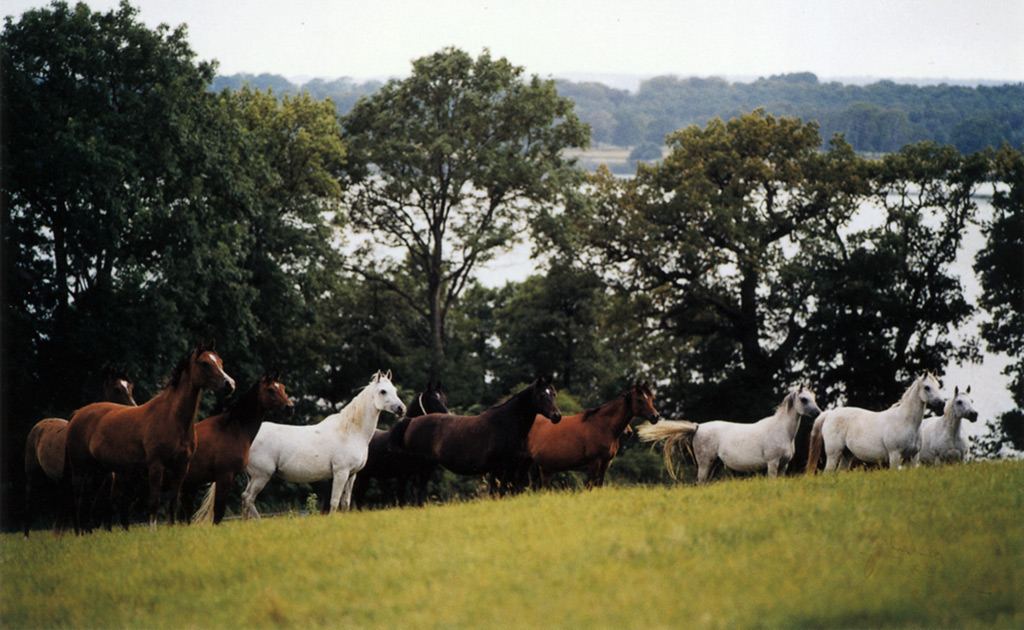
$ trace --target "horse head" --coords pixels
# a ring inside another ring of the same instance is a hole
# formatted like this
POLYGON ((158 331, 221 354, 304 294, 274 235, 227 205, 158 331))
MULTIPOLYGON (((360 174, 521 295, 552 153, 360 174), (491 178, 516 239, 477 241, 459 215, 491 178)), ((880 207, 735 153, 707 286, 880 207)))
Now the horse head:
POLYGON ((278 372, 269 372, 260 379, 259 388, 259 403, 260 407, 268 411, 278 413, 282 413, 288 416, 292 416, 295 408, 294 404, 287 395, 285 386, 279 380, 280 377, 278 372))
POLYGON ((650 384, 646 381, 641 384, 638 380, 630 391, 630 399, 634 415, 639 416, 652 424, 657 424, 661 418, 660 414, 655 408, 653 404, 653 393, 650 384))
POLYGON ((951 410, 955 417, 966 418, 971 422, 975 422, 978 417, 978 413, 973 406, 973 400, 969 397, 970 389, 969 385, 966 390, 961 393, 958 387, 955 388, 953 397, 947 404, 947 412, 951 410))
POLYGON ((104 377, 102 386, 103 390, 102 392, 103 400, 129 406, 138 406, 133 397, 133 390, 134 386, 131 380, 127 376, 127 372, 125 368, 121 367, 108 367, 104 371, 104 377))
POLYGON ((440 382, 432 379, 426 388, 418 397, 419 404, 422 409, 424 414, 437 413, 449 413, 446 395, 441 386, 440 382))
POLYGON ((792 409, 799 416, 806 416, 814 420, 821 413, 820 408, 817 406, 815 396, 813 392, 806 383, 802 383, 791 391, 785 401, 787 406, 787 410, 792 409))
POLYGON ((918 389, 918 397, 927 407, 941 414, 944 410, 945 401, 942 396, 939 384, 936 378, 931 373, 925 372, 917 379, 918 389))
POLYGON ((531 393, 532 403, 537 413, 546 417, 554 424, 560 422, 562 415, 556 404, 555 400, 557 392, 551 382, 550 377, 544 376, 540 376, 530 385, 531 393))
POLYGON ((373 387, 373 398, 375 409, 389 411, 398 416, 404 415, 406 408, 404 404, 400 399, 398 395, 395 387, 391 381, 391 370, 386 373, 380 371, 372 378, 368 387, 373 387))
POLYGON ((235 381, 224 371, 222 359, 214 352, 214 341, 198 345, 191 355, 189 368, 193 378, 201 386, 216 391, 220 391, 226 394, 231 394, 235 388, 235 381))

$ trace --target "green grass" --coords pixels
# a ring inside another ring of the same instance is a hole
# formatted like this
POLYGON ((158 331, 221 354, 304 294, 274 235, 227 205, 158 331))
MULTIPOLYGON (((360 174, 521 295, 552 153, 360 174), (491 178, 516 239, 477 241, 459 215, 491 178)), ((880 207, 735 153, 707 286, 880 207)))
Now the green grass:
POLYGON ((731 479, 703 487, 606 488, 595 491, 530 493, 516 498, 322 516, 295 516, 210 527, 181 527, 58 537, 41 531, 28 540, 12 534, 0 538, 0 626, 15 628, 365 627, 388 628, 689 628, 1024 627, 1024 462, 997 462, 933 469, 862 472, 789 479, 731 479))

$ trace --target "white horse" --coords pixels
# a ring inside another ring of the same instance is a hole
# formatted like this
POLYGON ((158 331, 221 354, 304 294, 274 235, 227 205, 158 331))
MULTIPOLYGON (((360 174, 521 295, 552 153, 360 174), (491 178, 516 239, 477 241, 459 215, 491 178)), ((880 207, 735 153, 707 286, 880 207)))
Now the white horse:
POLYGON ((854 407, 841 407, 827 410, 817 417, 811 433, 807 472, 815 472, 823 448, 826 455, 826 471, 848 470, 854 457, 866 463, 880 463, 888 461, 890 468, 899 468, 904 461, 911 461, 919 447, 919 433, 925 407, 938 407, 944 403, 937 380, 928 372, 916 378, 898 402, 885 411, 876 412, 854 407))
POLYGON ((920 430, 920 446, 917 460, 926 464, 953 463, 964 461, 968 446, 966 435, 961 420, 965 418, 972 422, 977 421, 978 415, 969 396, 970 390, 969 386, 962 394, 957 387, 952 398, 947 402, 942 416, 925 418, 922 422, 920 430))
POLYGON ((401 416, 406 409, 390 380, 390 371, 386 374, 378 372, 358 395, 338 413, 329 416, 316 425, 296 426, 264 422, 251 445, 246 470, 249 480, 243 495, 243 518, 247 519, 250 514, 260 519, 254 503, 257 496, 274 474, 287 481, 305 483, 333 478, 330 511, 336 512, 341 502, 343 510, 349 509, 355 475, 366 463, 369 442, 375 430, 380 411, 385 410, 401 416))
POLYGON ((774 478, 785 471, 795 452, 794 443, 801 415, 816 418, 820 413, 813 392, 803 384, 789 392, 772 415, 751 424, 720 421, 714 421, 698 424, 682 421, 663 421, 657 425, 645 424, 637 428, 640 439, 646 441, 665 440, 665 454, 669 469, 672 469, 670 452, 680 444, 689 444, 698 467, 697 483, 707 483, 719 462, 731 470, 742 472, 768 471, 768 476, 774 478))

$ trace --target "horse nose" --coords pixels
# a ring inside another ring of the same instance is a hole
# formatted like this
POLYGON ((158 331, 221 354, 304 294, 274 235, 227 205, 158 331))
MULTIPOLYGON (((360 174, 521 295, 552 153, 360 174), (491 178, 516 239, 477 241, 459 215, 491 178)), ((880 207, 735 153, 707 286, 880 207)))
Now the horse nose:
POLYGON ((549 420, 553 423, 551 424, 557 424, 562 418, 562 414, 557 412, 555 412, 549 416, 549 420))
POLYGON ((659 413, 655 413, 651 420, 650 419, 651 424, 657 424, 661 419, 661 417, 659 413))
POLYGON ((286 415, 290 417, 294 415, 295 408, 294 404, 288 404, 286 407, 285 411, 286 415))
POLYGON ((235 382, 231 377, 226 377, 225 381, 221 388, 224 393, 229 394, 233 393, 235 388, 235 382))
POLYGON ((966 414, 966 417, 972 422, 976 421, 978 417, 978 414, 976 410, 972 410, 966 414))
POLYGON ((400 402, 392 406, 392 412, 397 416, 402 416, 405 414, 406 408, 404 404, 400 402))

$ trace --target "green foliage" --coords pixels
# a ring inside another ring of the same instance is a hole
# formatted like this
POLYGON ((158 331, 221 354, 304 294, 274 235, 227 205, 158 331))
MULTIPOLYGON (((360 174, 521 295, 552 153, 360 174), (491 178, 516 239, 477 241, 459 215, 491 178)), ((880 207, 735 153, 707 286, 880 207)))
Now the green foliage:
MULTIPOLYGON (((68 417, 75 408, 94 400, 81 398, 81 384, 106 364, 123 364, 142 403, 157 392, 170 367, 199 339, 216 337, 227 370, 242 386, 269 369, 282 369, 304 413, 312 410, 311 394, 337 401, 380 366, 364 364, 358 380, 333 385, 328 368, 338 360, 344 340, 334 326, 347 289, 330 214, 339 198, 346 153, 334 107, 306 96, 282 99, 250 89, 220 94, 207 91, 214 67, 195 63, 183 28, 150 30, 136 20, 136 10, 125 4, 105 15, 57 3, 7 23, 3 33, 3 151, 5 379, 4 452, 5 480, 20 480, 20 451, 29 428, 44 416, 68 417)), ((211 411, 208 399, 199 413, 211 411)))
POLYGON ((1019 513, 1024 504, 1021 461, 909 470, 861 472, 790 479, 726 480, 701 488, 684 485, 534 493, 508 499, 452 503, 420 509, 394 509, 321 516, 289 516, 248 523, 230 521, 216 527, 178 527, 61 537, 4 535, 0 540, 0 561, 5 569, 0 615, 10 627, 366 627, 469 628, 515 626, 562 628, 601 627, 636 628, 700 626, 710 628, 795 627, 1019 627, 1024 621, 1024 583, 1020 562, 1024 549, 1019 513))
POLYGON ((793 116, 819 123, 824 138, 843 133, 856 151, 879 153, 896 151, 907 144, 929 141, 953 145, 964 154, 1008 143, 1017 147, 1024 139, 1024 84, 966 87, 946 84, 922 87, 882 81, 866 86, 846 85, 835 82, 821 83, 811 72, 773 76, 748 83, 730 82, 717 78, 658 76, 643 82, 635 95, 598 84, 558 81, 559 92, 574 101, 582 119, 593 126, 595 141, 633 147, 649 142, 661 143, 667 133, 692 125, 703 125, 715 118, 730 119, 742 112, 762 108, 776 116, 793 116))
POLYGON ((371 236, 379 245, 399 251, 399 258, 369 244, 361 251, 354 270, 399 295, 407 308, 419 314, 430 337, 429 374, 439 377, 446 364, 446 320, 468 283, 475 268, 515 242, 534 209, 555 204, 576 178, 572 160, 563 157, 562 149, 585 146, 588 130, 573 115, 571 102, 558 96, 553 82, 521 78, 522 70, 504 59, 492 60, 487 51, 475 60, 461 50, 447 49, 414 61, 412 77, 387 83, 379 92, 358 102, 343 121, 353 149, 357 175, 349 205, 353 227, 371 236))
POLYGON ((993 181, 1006 182, 1005 186, 997 184, 992 201, 995 214, 982 225, 987 239, 986 247, 979 251, 974 266, 983 290, 979 303, 991 316, 981 324, 981 334, 991 351, 1002 352, 1016 359, 1004 371, 1012 380, 1010 388, 1016 408, 989 425, 994 440, 985 448, 989 454, 999 453, 1004 443, 1008 443, 1018 450, 1024 450, 1024 283, 1020 282, 1024 274, 1024 151, 1005 146, 993 156, 993 181))
POLYGON ((880 209, 877 216, 863 216, 869 227, 830 234, 807 249, 806 275, 812 284, 815 301, 799 351, 807 366, 805 373, 819 389, 819 397, 826 392, 853 405, 880 410, 898 399, 911 379, 925 369, 938 373, 951 360, 976 360, 978 349, 973 341, 956 341, 949 331, 966 321, 974 310, 966 300, 959 279, 950 271, 967 227, 976 210, 971 195, 986 173, 986 161, 979 155, 963 157, 953 148, 924 143, 908 146, 871 164, 871 202, 880 209))
POLYGON ((669 137, 670 153, 657 165, 639 167, 636 178, 622 183, 603 173, 594 178, 594 204, 576 206, 573 228, 581 232, 592 264, 608 280, 630 294, 635 311, 653 319, 652 331, 669 350, 657 369, 673 381, 665 406, 677 411, 684 400, 688 417, 722 417, 723 412, 756 419, 792 376, 797 360, 792 353, 803 332, 802 319, 810 288, 799 284, 798 246, 835 225, 845 224, 864 191, 864 167, 841 139, 835 139, 827 153, 818 152, 817 125, 787 118, 777 119, 760 111, 726 122, 712 120, 706 128, 689 127, 669 137))

